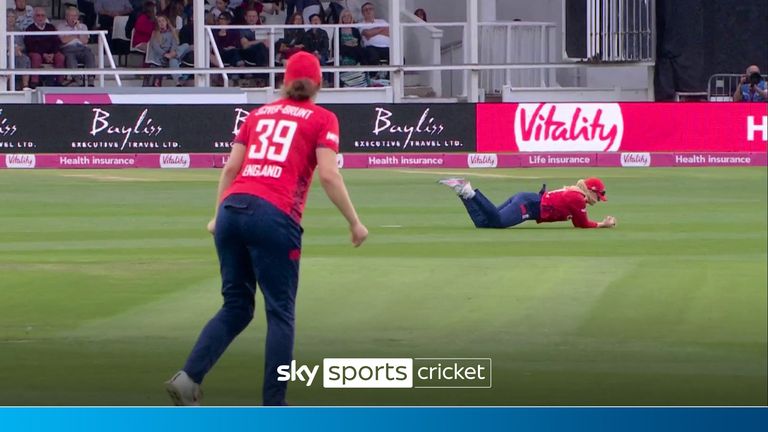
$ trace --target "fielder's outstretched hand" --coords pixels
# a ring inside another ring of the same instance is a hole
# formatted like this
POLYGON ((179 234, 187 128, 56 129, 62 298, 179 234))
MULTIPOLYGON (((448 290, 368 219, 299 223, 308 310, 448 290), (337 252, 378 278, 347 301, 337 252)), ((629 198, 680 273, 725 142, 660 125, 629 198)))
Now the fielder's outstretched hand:
POLYGON ((354 246, 354 247, 358 247, 366 240, 368 235, 368 231, 366 227, 361 223, 357 223, 357 224, 350 226, 351 240, 354 246))
POLYGON ((214 217, 211 221, 208 222, 207 226, 207 230, 211 235, 215 234, 215 230, 216 220, 214 217))
POLYGON ((617 221, 615 217, 611 216, 607 216, 604 220, 603 222, 606 228, 613 228, 617 226, 617 221))

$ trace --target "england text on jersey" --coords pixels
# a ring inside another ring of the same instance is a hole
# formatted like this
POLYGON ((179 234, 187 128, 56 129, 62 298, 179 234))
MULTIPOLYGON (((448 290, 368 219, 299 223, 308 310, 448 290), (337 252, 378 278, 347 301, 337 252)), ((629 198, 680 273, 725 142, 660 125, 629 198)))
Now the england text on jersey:
POLYGON ((282 173, 282 167, 274 165, 251 164, 247 164, 243 169, 241 175, 245 177, 264 177, 279 178, 282 173))

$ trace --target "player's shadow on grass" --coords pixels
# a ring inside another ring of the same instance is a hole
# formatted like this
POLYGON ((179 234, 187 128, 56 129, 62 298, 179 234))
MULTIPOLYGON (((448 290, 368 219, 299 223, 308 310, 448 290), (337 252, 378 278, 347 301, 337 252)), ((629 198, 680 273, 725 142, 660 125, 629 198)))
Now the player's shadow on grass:
POLYGON ((532 230, 573 230, 573 226, 561 226, 543 225, 541 226, 521 226, 502 228, 477 228, 473 227, 461 228, 462 231, 467 230, 487 232, 493 232, 514 231, 523 230, 527 231, 532 230))

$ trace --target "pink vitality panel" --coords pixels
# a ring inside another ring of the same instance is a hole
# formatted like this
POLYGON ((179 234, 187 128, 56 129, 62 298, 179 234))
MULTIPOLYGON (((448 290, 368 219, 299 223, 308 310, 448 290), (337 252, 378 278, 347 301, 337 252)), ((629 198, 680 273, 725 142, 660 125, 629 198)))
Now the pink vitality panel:
POLYGON ((766 153, 557 153, 501 154, 485 153, 483 154, 432 154, 426 155, 408 154, 345 154, 340 164, 342 168, 445 168, 457 169, 479 168, 592 167, 674 167, 697 166, 767 166, 766 153))
POLYGON ((63 169, 109 169, 142 168, 214 168, 214 154, 76 154, 6 154, 2 160, 2 168, 40 168, 63 169))
MULTIPOLYGON (((339 167, 347 169, 378 168, 418 169, 439 168, 461 169, 490 168, 581 167, 623 167, 630 168, 653 167, 709 167, 768 166, 767 153, 714 153, 701 152, 697 153, 556 153, 496 154, 492 153, 474 154, 340 154, 337 159, 339 167)), ((5 154, 0 157, 0 168, 19 169, 45 168, 52 169, 86 169, 157 168, 174 169, 197 168, 221 168, 229 157, 225 154, 83 154, 79 155, 65 154, 5 154)))

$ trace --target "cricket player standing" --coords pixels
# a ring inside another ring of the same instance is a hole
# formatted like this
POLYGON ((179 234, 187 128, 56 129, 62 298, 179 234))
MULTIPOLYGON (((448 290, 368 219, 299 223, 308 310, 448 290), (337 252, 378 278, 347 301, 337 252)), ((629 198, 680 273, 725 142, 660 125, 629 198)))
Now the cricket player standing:
POLYGON ((600 201, 607 201, 604 183, 597 177, 580 180, 574 185, 551 191, 546 191, 546 185, 538 193, 522 192, 514 195, 497 208, 479 189, 473 189, 469 181, 461 178, 448 178, 437 182, 454 190, 460 198, 473 222, 477 228, 508 228, 532 219, 538 223, 548 222, 571 221, 576 228, 612 228, 616 226, 616 219, 610 215, 600 222, 590 221, 586 208, 587 204, 593 205, 600 201))
POLYGON ((263 405, 285 405, 287 382, 278 382, 277 367, 291 362, 294 340, 295 304, 298 282, 302 230, 300 223, 315 167, 326 194, 348 221, 353 246, 361 246, 369 232, 357 216, 336 162, 339 140, 338 120, 333 113, 314 104, 313 99, 321 87, 321 71, 317 57, 307 53, 298 53, 291 57, 286 69, 282 99, 254 110, 249 115, 234 140, 230 156, 220 176, 216 214, 207 227, 214 236, 221 269, 223 306, 203 329, 184 367, 165 384, 175 405, 199 405, 201 397, 200 385, 206 375, 233 340, 252 320, 257 282, 264 296, 267 321, 263 405))

